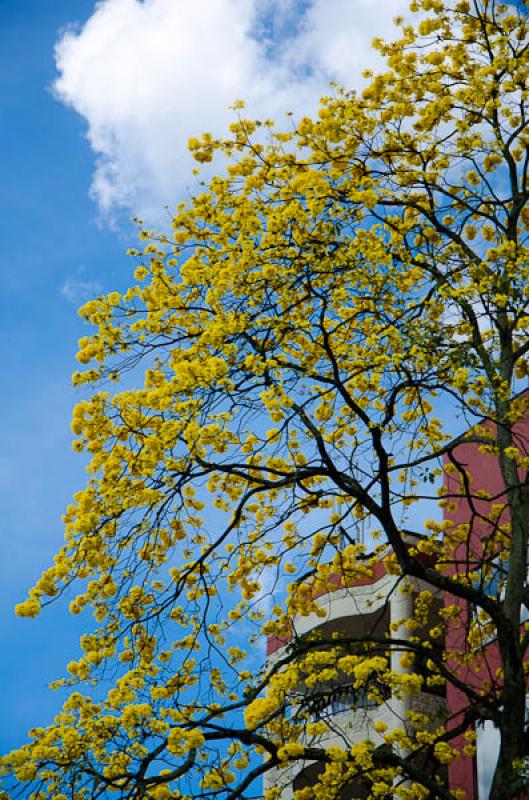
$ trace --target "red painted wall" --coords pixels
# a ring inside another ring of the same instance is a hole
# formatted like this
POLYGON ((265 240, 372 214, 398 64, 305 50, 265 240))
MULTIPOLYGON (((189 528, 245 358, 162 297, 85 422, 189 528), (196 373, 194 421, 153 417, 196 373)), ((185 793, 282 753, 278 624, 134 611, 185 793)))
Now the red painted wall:
MULTIPOLYGON (((453 454, 471 478, 471 500, 458 497, 455 509, 446 509, 443 517, 457 524, 472 522, 472 526, 468 542, 460 545, 455 553, 457 563, 452 570, 464 571, 466 562, 474 560, 480 556, 487 538, 493 530, 493 524, 488 521, 491 503, 503 503, 505 487, 496 456, 480 452, 478 444, 465 444, 456 448, 453 454), (480 499, 472 495, 481 488, 493 496, 493 500, 480 499)), ((496 670, 502 664, 496 641, 486 642, 480 659, 465 667, 457 667, 449 654, 464 651, 469 610, 464 602, 448 595, 445 599, 446 605, 457 602, 461 609, 461 622, 449 624, 446 637, 446 647, 449 664, 463 683, 477 691, 489 691, 489 687, 499 686, 496 670)), ((451 789, 460 788, 467 790, 467 800, 477 800, 476 757, 462 756, 449 766, 449 783, 451 789)), ((447 699, 450 717, 449 725, 453 727, 460 723, 463 713, 471 702, 465 693, 450 684, 447 688, 447 699)), ((523 422, 518 425, 515 432, 518 446, 524 448, 529 454, 529 422, 523 422)), ((457 492, 457 476, 449 476, 444 482, 448 494, 457 492)), ((454 744, 462 750, 466 742, 462 736, 454 744)))

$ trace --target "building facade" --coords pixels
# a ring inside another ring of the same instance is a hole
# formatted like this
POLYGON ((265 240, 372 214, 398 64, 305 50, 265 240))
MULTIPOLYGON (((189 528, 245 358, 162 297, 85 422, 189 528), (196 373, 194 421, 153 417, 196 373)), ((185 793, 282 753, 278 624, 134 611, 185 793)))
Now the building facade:
MULTIPOLYGON (((399 591, 398 579, 387 572, 382 559, 373 571, 371 578, 320 596, 316 601, 320 613, 292 620, 293 629, 298 637, 313 631, 325 638, 337 634, 341 637, 357 637, 367 633, 381 639, 390 634, 404 641, 410 634, 405 622, 413 616, 413 603, 418 592, 433 588, 420 581, 413 582, 413 592, 403 593, 399 591)), ((328 722, 329 732, 316 742, 312 740, 306 744, 329 747, 336 745, 344 749, 368 738, 377 747, 385 747, 385 741, 377 723, 383 723, 389 730, 399 727, 410 730, 409 712, 417 711, 427 715, 433 729, 447 723, 449 711, 445 689, 426 689, 416 694, 402 694, 388 692, 382 704, 370 701, 368 689, 356 690, 345 680, 329 687, 327 692, 320 688, 314 715, 328 722)), ((281 800, 292 800, 294 791, 317 781, 317 768, 309 762, 301 766, 274 770, 267 774, 265 786, 280 785, 282 789, 281 800)), ((271 637, 267 643, 268 661, 270 667, 281 655, 288 642, 271 637)), ((428 625, 434 625, 438 609, 444 605, 444 598, 439 592, 434 599, 428 625)), ((391 669, 401 673, 409 669, 401 663, 402 651, 391 654, 391 669)), ((358 785, 345 792, 344 800, 352 797, 359 798, 367 794, 366 787, 358 785)), ((466 763, 467 781, 474 782, 475 765, 466 763)), ((446 767, 440 764, 436 768, 446 781, 446 767)), ((469 800, 475 800, 475 794, 469 794, 469 800)))
MULTIPOLYGON (((471 702, 468 694, 449 683, 443 691, 427 691, 401 696, 389 694, 382 704, 369 702, 368 692, 358 693, 346 682, 329 687, 328 692, 320 692, 314 714, 329 722, 329 731, 318 744, 327 748, 335 744, 343 748, 369 738, 378 747, 384 746, 384 736, 377 731, 377 723, 385 723, 389 729, 400 727, 410 729, 409 712, 420 711, 427 715, 433 727, 445 725, 450 729, 460 724, 471 702)), ((412 619, 414 599, 421 590, 433 591, 431 586, 415 581, 409 594, 400 592, 397 578, 387 572, 381 559, 370 578, 345 587, 337 577, 338 589, 318 597, 317 602, 320 613, 291 620, 293 628, 299 637, 313 630, 326 636, 333 633, 355 636, 367 632, 382 636, 389 633, 402 639, 409 635, 405 620, 412 619)), ((484 452, 475 444, 462 444, 453 449, 450 460, 457 468, 445 476, 444 494, 452 499, 444 509, 444 519, 455 526, 467 526, 468 536, 455 553, 453 570, 472 572, 479 560, 489 555, 487 549, 506 513, 501 510, 505 491, 497 459, 484 452), (470 490, 462 494, 458 483, 462 474, 469 478, 470 490)), ((434 597, 429 624, 434 624, 439 609, 455 602, 460 606, 459 620, 447 624, 443 643, 448 663, 462 683, 473 688, 477 693, 502 688, 499 673, 500 658, 495 637, 485 637, 479 657, 464 666, 455 664, 454 655, 465 651, 469 620, 474 611, 463 601, 438 593, 434 597)), ((487 800, 500 740, 491 723, 477 727, 477 754, 464 755, 466 742, 463 733, 452 741, 462 755, 447 766, 438 766, 450 790, 464 790, 466 800, 487 800)), ((281 800, 292 800, 294 790, 317 782, 317 766, 309 762, 275 771, 267 776, 266 785, 281 785, 281 800)), ((273 664, 288 643, 271 637, 267 642, 268 662, 273 664)), ((518 446, 529 452, 529 424, 523 422, 516 432, 518 446)), ((497 563, 489 591, 501 595, 501 564, 497 563)), ((342 799, 360 798, 368 792, 359 785, 345 790, 342 799)), ((405 670, 398 652, 392 655, 391 669, 398 671, 405 670)), ((525 472, 520 480, 528 481, 525 472)), ((522 792, 520 800, 529 796, 522 792)))

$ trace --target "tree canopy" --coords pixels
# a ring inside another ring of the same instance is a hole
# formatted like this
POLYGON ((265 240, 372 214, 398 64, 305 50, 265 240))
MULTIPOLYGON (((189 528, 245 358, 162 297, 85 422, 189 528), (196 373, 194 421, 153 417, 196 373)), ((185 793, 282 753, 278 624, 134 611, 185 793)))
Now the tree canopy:
POLYGON ((473 725, 489 719, 501 730, 501 747, 491 794, 493 800, 518 796, 529 750, 525 726, 527 573, 529 515, 526 377, 529 373, 528 24, 525 8, 484 0, 414 0, 395 43, 374 42, 387 64, 357 93, 334 87, 316 114, 279 129, 269 121, 245 120, 242 109, 225 140, 206 135, 189 143, 198 163, 220 157, 220 171, 174 213, 171 234, 141 229, 132 288, 93 299, 80 312, 93 329, 80 343, 75 384, 93 389, 73 410, 74 448, 89 454, 88 481, 65 512, 66 543, 17 611, 28 618, 73 585, 72 614, 91 608, 95 620, 81 640, 82 655, 68 665, 68 697, 53 723, 30 732, 30 742, 3 758, 4 796, 82 800, 101 798, 234 800, 260 796, 263 775, 275 774, 265 800, 281 798, 281 775, 296 775, 296 765, 317 764, 317 783, 295 789, 298 800, 339 798, 343 788, 360 778, 372 797, 460 799, 439 768, 475 751, 473 725), (333 721, 314 712, 316 698, 340 674, 377 705, 433 687, 454 686, 467 700, 457 723, 436 725, 418 712, 394 727, 358 741, 341 730, 338 744, 326 745, 333 721), (413 591, 413 621, 379 638, 371 631, 298 636, 293 620, 323 616, 321 596, 370 577, 381 561, 403 595, 413 591), (489 641, 497 641, 499 668, 482 687, 465 686, 461 670, 473 664, 489 641), (458 454, 467 445, 489 461, 502 480, 499 495, 488 494, 458 454), (267 663, 262 655, 266 636, 289 642, 267 663), (464 632, 447 659, 444 633, 452 625, 464 632), (429 630, 428 611, 437 597, 449 598, 429 630), (463 522, 449 515, 463 504, 472 511, 463 522), (395 670, 395 653, 408 667, 395 670))

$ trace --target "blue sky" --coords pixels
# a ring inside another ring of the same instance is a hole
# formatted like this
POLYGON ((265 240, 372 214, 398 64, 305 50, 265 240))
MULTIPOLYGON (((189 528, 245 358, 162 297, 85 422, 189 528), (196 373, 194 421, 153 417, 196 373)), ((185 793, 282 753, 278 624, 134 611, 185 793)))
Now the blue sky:
POLYGON ((122 236, 97 226, 95 208, 88 195, 93 161, 75 114, 55 100, 48 89, 54 74, 53 47, 59 28, 71 20, 85 20, 94 5, 86 0, 29 0, 23 4, 15 0, 2 0, 0 7, 0 85, 1 99, 0 150, 2 154, 0 263, 2 272, 1 335, 4 376, 0 398, 3 443, 0 449, 0 485, 3 553, 0 562, 0 639, 4 656, 0 670, 0 703, 4 711, 0 735, 1 749, 22 741, 29 726, 48 716, 55 699, 44 689, 50 678, 61 673, 65 652, 77 647, 75 626, 57 608, 29 625, 13 617, 12 608, 49 560, 62 538, 60 516, 69 496, 83 478, 82 462, 71 453, 68 421, 74 398, 69 386, 76 341, 82 331, 74 303, 83 291, 80 281, 110 285, 127 267, 122 236))
MULTIPOLYGON (((28 728, 48 721, 60 699, 46 689, 48 682, 63 675, 64 664, 76 655, 81 620, 69 617, 60 601, 35 620, 18 620, 12 612, 62 542, 61 512, 84 479, 82 458, 71 453, 69 422, 75 396, 69 385, 78 338, 85 333, 75 308, 92 294, 127 286, 132 268, 124 254, 135 242, 129 214, 136 211, 159 223, 168 219, 162 206, 175 203, 188 192, 190 163, 184 146, 188 137, 205 129, 224 130, 229 120, 228 105, 240 96, 249 100, 251 114, 281 116, 282 112, 311 110, 331 78, 345 79, 367 65, 370 37, 391 30, 391 21, 375 22, 370 0, 358 0, 365 12, 356 20, 348 0, 198 0, 193 4, 172 0, 31 0, 2 0, 0 4, 0 66, 2 179, 0 189, 2 295, 1 334, 4 377, 0 399, 2 446, 0 450, 0 491, 3 551, 0 561, 0 640, 4 657, 0 665, 1 751, 24 742, 28 728), (343 23, 351 23, 344 39, 343 23)), ((390 17, 403 9, 404 0, 386 0, 390 17)))

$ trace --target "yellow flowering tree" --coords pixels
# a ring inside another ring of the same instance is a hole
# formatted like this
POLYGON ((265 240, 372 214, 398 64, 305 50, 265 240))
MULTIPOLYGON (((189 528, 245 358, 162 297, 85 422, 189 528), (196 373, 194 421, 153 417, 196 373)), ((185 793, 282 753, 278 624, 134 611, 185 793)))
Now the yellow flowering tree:
POLYGON ((357 796, 456 799, 465 795, 447 779, 446 766, 474 752, 474 723, 492 720, 502 734, 491 799, 517 797, 529 747, 525 733, 528 496, 527 397, 522 390, 529 371, 528 24, 525 9, 489 0, 412 0, 412 22, 399 21, 399 40, 374 43, 388 65, 359 94, 337 89, 322 101, 318 115, 281 132, 270 123, 237 118, 226 141, 204 136, 189 143, 199 163, 221 154, 227 167, 175 212, 171 235, 141 229, 132 288, 93 299, 80 312, 93 329, 80 343, 75 384, 94 389, 73 411, 74 448, 89 454, 88 481, 65 512, 66 543, 17 612, 30 618, 66 587, 78 587, 69 609, 75 615, 90 607, 96 620, 81 640, 82 654, 68 666, 68 698, 52 725, 31 731, 29 743, 3 758, 4 796, 64 799, 126 798, 232 800, 258 795, 266 774, 266 799, 275 800, 294 782, 297 800, 357 796), (326 613, 321 598, 372 578, 380 563, 394 579, 392 592, 411 597, 412 615, 383 632, 316 629, 326 613), (464 700, 457 718, 435 722, 412 705, 392 726, 379 717, 362 737, 339 732, 323 709, 333 685, 366 695, 373 709, 429 689, 452 687, 464 700), (468 446, 498 473, 501 489, 492 497, 459 454, 468 446), (494 640, 498 659, 494 675, 473 685, 464 677, 494 640), (267 664, 260 655, 266 636, 286 643, 267 664), (299 633, 294 621, 314 618, 313 632, 299 633), (302 785, 295 777, 308 767, 314 779, 302 785), (448 635, 460 643, 447 654, 448 635))

